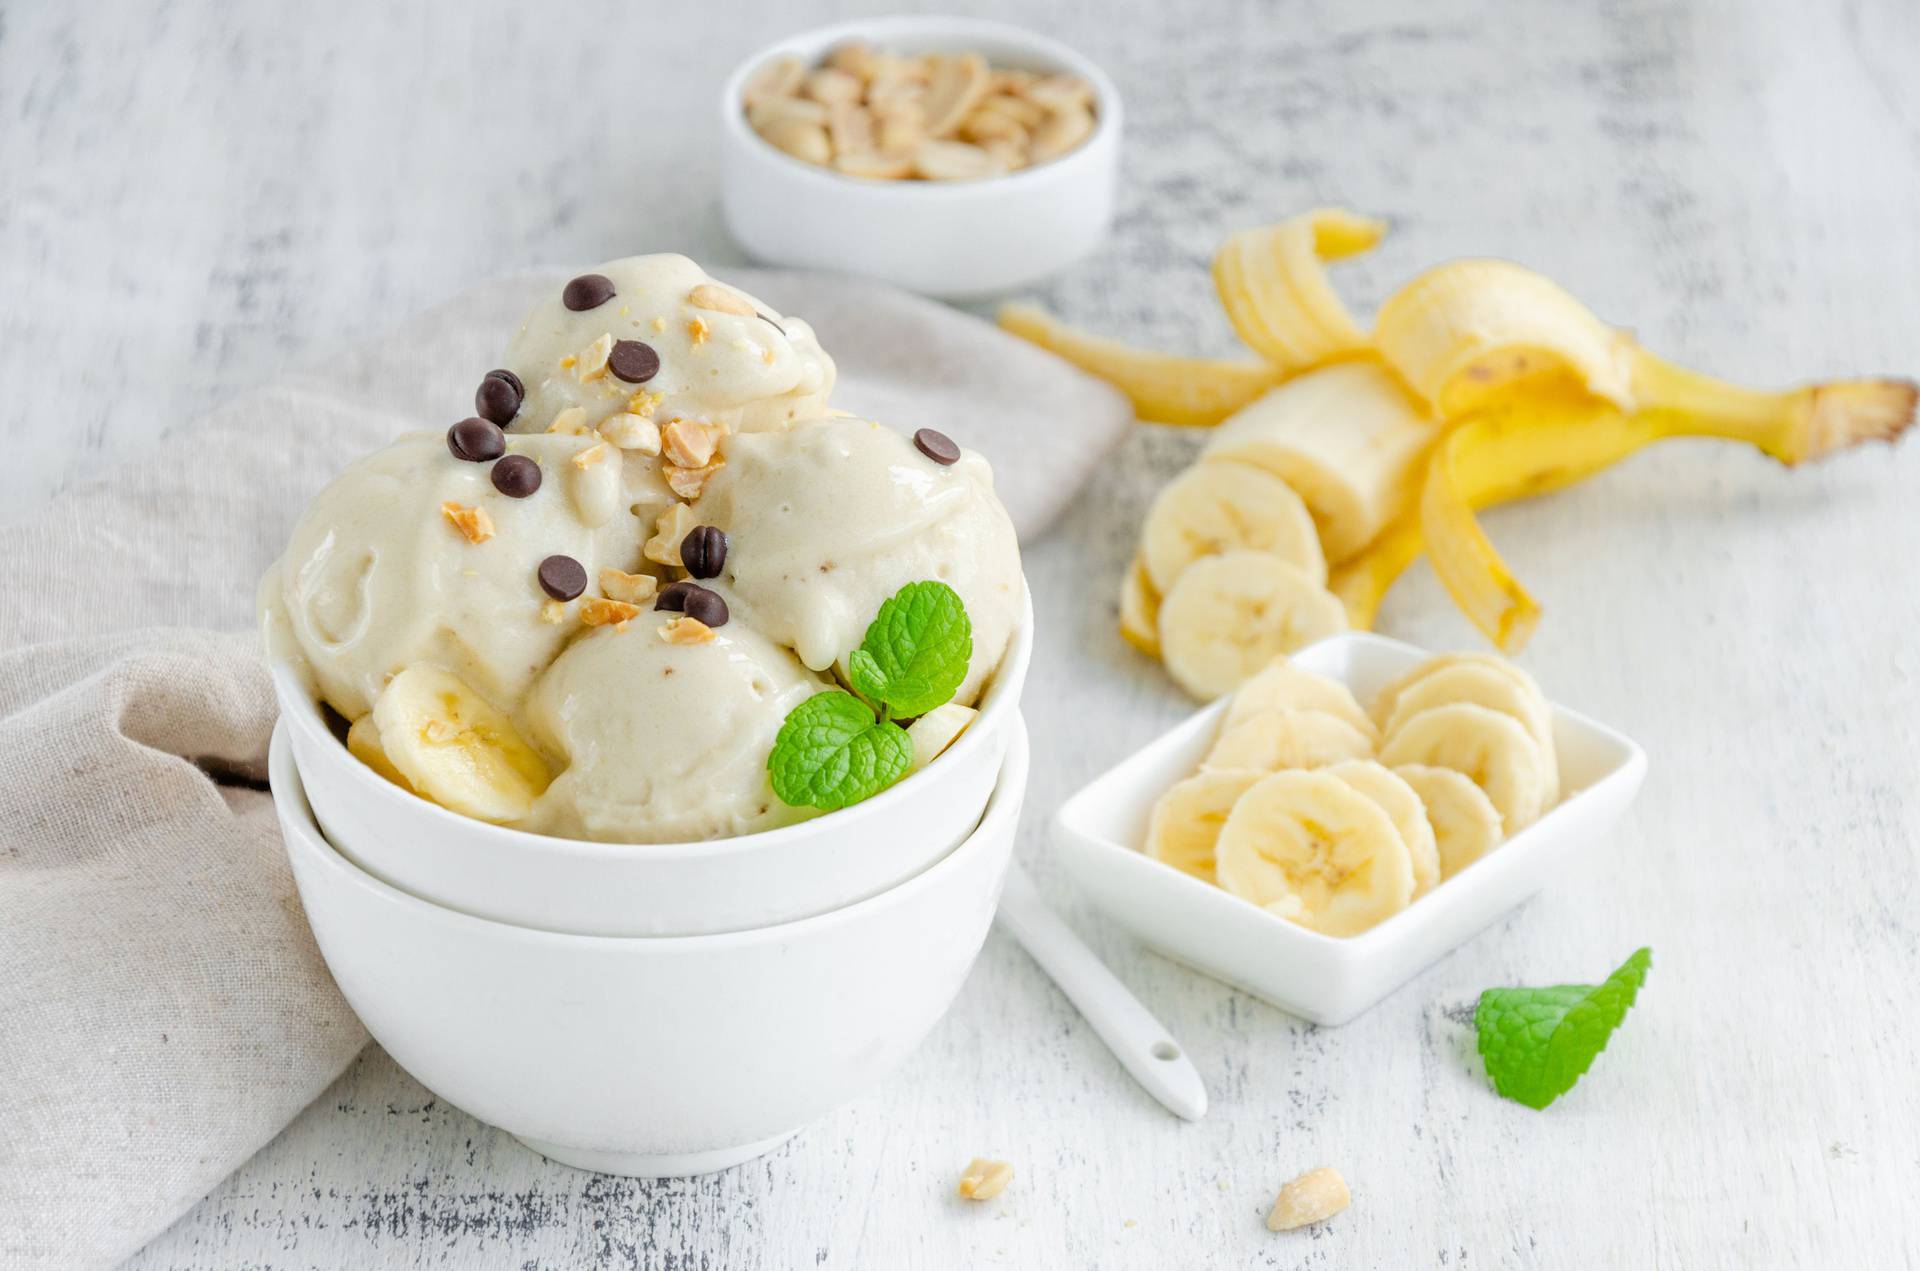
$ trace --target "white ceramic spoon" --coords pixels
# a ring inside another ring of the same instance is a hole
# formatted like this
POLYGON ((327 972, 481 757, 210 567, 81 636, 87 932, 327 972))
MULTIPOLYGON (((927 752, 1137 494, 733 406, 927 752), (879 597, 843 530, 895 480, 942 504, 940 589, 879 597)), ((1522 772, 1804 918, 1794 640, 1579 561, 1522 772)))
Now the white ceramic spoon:
POLYGON ((1010 865, 998 911, 998 920, 1048 974, 1137 1081, 1170 1111, 1187 1120, 1199 1120, 1207 1111, 1208 1096, 1197 1070, 1168 1032, 1044 902, 1017 862, 1010 865))

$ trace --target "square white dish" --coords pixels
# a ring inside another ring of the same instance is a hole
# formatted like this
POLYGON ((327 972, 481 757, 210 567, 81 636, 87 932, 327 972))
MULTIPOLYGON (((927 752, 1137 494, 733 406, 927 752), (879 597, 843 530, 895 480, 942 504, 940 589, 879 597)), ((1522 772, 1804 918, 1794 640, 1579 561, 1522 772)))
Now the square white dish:
MULTIPOLYGON (((1164 955, 1321 1025, 1350 1020, 1550 882, 1571 854, 1597 845, 1630 805, 1645 778, 1646 754, 1633 740, 1585 716, 1554 703, 1552 718, 1563 797, 1545 816, 1392 917, 1356 937, 1331 937, 1307 930, 1141 852, 1152 805, 1169 786, 1193 773, 1215 736, 1230 697, 1205 708, 1080 790, 1055 815, 1055 843, 1073 880, 1102 911, 1164 955)), ((1292 656, 1294 664, 1345 683, 1362 702, 1430 654, 1417 646, 1364 632, 1326 638, 1292 656)))

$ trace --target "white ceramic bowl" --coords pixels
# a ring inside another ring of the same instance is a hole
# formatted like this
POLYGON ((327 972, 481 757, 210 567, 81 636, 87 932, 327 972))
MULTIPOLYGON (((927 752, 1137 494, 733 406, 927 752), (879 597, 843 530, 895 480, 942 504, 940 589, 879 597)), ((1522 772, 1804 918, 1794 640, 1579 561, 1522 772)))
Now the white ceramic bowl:
POLYGON ((730 839, 676 844, 610 844, 549 837, 483 823, 454 813, 396 787, 359 762, 332 733, 298 669, 284 660, 273 667, 276 692, 308 798, 330 843, 361 869, 414 896, 475 916, 548 931, 601 936, 682 936, 747 930, 819 914, 881 892, 921 872, 972 832, 994 786, 1009 739, 1019 728, 1018 702, 1033 648, 1030 597, 1013 640, 982 701, 980 715, 937 761, 881 794, 849 808, 789 827, 730 839))
POLYGON ((926 872, 876 897, 799 922, 733 934, 659 939, 614 939, 541 932, 466 916, 401 893, 356 868, 323 840, 305 799, 284 720, 273 735, 269 773, 294 876, 321 951, 338 985, 370 1032, 400 1064, 437 1095, 565 1165, 640 1176, 682 1175, 720 1169, 763 1153, 808 1122, 877 1083, 923 1039, 956 996, 986 936, 1013 846, 1029 766, 1025 728, 1017 718, 993 797, 976 832, 926 872))
POLYGON ((981 298, 1027 286, 1081 259, 1098 245, 1112 221, 1123 120, 1119 92, 1099 67, 1060 43, 1017 27, 992 21, 938 16, 875 18, 795 34, 755 53, 730 75, 721 92, 722 203, 729 229, 750 255, 773 264, 858 274, 945 299, 981 298), (840 43, 859 38, 899 53, 975 51, 997 67, 1073 73, 1095 86, 1096 128, 1085 144, 1056 160, 1002 177, 970 182, 881 181, 852 178, 793 158, 761 139, 745 121, 741 95, 748 75, 772 58, 792 55, 811 65, 840 43))
MULTIPOLYGON (((1572 853, 1597 846, 1631 803, 1645 775, 1646 755, 1632 740, 1557 704, 1551 711, 1564 797, 1545 816, 1392 917, 1356 937, 1336 938, 1306 930, 1142 853, 1151 806, 1163 791, 1194 771, 1214 738, 1228 699, 1203 710, 1079 791, 1056 815, 1055 842, 1072 877, 1097 906, 1164 954, 1321 1025, 1345 1023, 1549 882, 1572 853)), ((1334 636, 1292 656, 1297 665, 1346 683, 1362 701, 1429 655, 1415 646, 1367 633, 1334 636)))

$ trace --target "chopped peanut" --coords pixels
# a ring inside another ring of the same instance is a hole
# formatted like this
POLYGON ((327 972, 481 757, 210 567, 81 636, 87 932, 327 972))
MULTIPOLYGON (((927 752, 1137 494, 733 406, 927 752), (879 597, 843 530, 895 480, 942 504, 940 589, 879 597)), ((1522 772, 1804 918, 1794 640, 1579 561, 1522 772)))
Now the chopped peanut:
POLYGON ((957 1191, 959 1196, 974 1201, 985 1201, 999 1194, 1012 1179, 1014 1171, 1010 1163, 975 1157, 966 1167, 958 1183, 957 1191))
POLYGON ((477 545, 486 541, 494 536, 495 530, 491 515, 483 508, 469 507, 450 500, 441 504, 442 513, 470 542, 477 545))

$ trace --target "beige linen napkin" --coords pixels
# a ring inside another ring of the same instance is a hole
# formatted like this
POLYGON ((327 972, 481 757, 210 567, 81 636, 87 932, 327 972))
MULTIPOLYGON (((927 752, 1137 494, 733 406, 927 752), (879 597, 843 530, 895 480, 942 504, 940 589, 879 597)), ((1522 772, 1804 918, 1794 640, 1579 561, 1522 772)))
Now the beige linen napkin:
MULTIPOLYGON (((262 773, 275 707, 252 627, 254 581, 277 554, 304 502, 343 465, 407 428, 446 423, 471 412, 471 395, 534 295, 559 277, 485 285, 358 350, 254 392, 193 425, 172 431, 153 456, 65 491, 32 520, 8 527, 0 562, 0 1268, 107 1266, 137 1249, 272 1137, 345 1068, 367 1039, 314 949, 279 841, 262 773)), ((813 322, 841 370, 834 404, 904 427, 934 426, 988 455, 1023 538, 1043 530, 1123 432, 1131 411, 1113 391, 973 318, 871 283, 740 269, 728 280, 813 322)))

